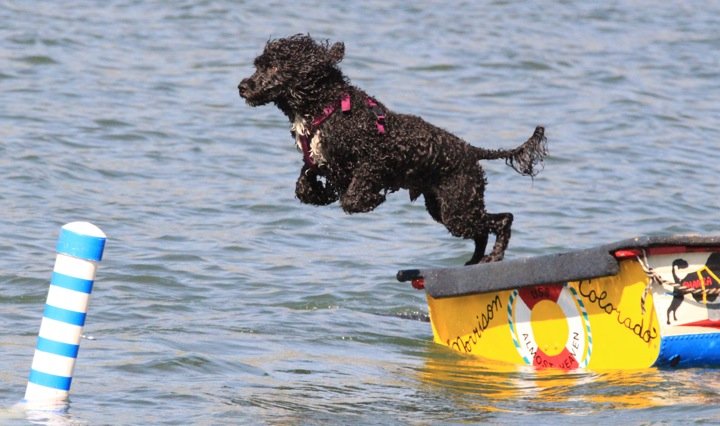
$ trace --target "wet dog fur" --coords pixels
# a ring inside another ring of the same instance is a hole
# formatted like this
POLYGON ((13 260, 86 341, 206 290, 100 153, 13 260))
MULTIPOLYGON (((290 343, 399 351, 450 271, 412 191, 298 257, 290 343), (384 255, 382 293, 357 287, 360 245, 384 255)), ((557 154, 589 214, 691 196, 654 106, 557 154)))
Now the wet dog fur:
POLYGON ((443 224, 453 236, 474 240, 474 252, 467 264, 502 260, 510 238, 513 215, 509 213, 487 213, 483 196, 487 179, 479 160, 503 159, 519 173, 535 177, 547 152, 543 127, 538 126, 528 140, 514 149, 492 150, 475 147, 449 132, 433 125, 416 116, 394 112, 378 101, 376 109, 368 106, 369 95, 351 83, 338 67, 345 54, 344 44, 315 40, 308 35, 299 34, 285 38, 269 40, 260 55, 254 60, 255 72, 238 85, 239 93, 251 107, 274 103, 287 117, 299 147, 304 136, 307 142, 306 159, 296 183, 296 196, 302 203, 325 206, 338 200, 346 213, 370 212, 384 201, 387 193, 407 188, 412 202, 422 194, 427 210, 434 220, 443 224), (349 95, 349 111, 340 111, 340 99, 349 95), (490 233, 496 235, 492 252, 485 254, 490 233), (324 118, 321 124, 314 126, 319 116, 324 118), (381 119, 384 132, 379 131, 381 119), (327 108, 333 111, 326 117, 327 108))

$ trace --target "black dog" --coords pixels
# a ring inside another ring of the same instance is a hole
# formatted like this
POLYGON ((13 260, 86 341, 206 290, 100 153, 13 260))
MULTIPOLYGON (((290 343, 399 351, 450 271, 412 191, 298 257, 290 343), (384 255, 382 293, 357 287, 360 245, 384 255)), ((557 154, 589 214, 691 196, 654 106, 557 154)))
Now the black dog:
POLYGON ((238 87, 240 95, 253 107, 273 102, 292 122, 291 132, 303 154, 305 164, 296 183, 296 195, 302 203, 326 205, 339 200, 344 212, 351 213, 371 211, 384 201, 387 193, 408 188, 412 202, 423 194, 427 211, 437 221, 445 225, 452 235, 475 240, 475 252, 467 264, 502 260, 509 241, 513 216, 509 213, 490 214, 486 212, 484 201, 485 176, 478 160, 505 159, 507 164, 523 175, 534 176, 547 151, 543 127, 537 127, 531 138, 519 147, 509 150, 488 150, 472 146, 456 136, 415 116, 395 113, 357 87, 351 85, 338 66, 344 55, 344 43, 316 42, 309 36, 299 34, 290 37, 268 41, 262 54, 253 61, 257 71, 250 77, 242 80, 238 87), (485 256, 489 232, 496 235, 493 251, 485 256))

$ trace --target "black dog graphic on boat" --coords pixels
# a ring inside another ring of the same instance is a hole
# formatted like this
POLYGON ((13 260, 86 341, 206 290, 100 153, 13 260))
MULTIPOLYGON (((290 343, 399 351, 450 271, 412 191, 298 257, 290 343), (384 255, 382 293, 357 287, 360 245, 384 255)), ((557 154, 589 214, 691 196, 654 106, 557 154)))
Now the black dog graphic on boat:
POLYGON ((677 275, 677 270, 686 268, 689 266, 687 261, 680 258, 672 262, 672 274, 675 283, 680 285, 673 290, 673 299, 667 311, 667 324, 671 324, 670 314, 673 314, 674 321, 677 321, 676 311, 684 300, 685 294, 690 293, 695 301, 701 302, 705 299, 705 303, 713 302, 717 299, 720 288, 720 281, 717 276, 720 272, 720 253, 712 253, 709 257, 704 266, 693 272, 688 273, 681 281, 677 275))

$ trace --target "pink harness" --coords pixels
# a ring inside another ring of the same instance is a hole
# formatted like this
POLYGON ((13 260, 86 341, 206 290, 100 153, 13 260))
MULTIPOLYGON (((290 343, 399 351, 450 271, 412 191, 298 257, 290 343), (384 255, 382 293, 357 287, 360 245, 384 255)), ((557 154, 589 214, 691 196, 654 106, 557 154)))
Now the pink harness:
MULTIPOLYGON (((334 114, 337 109, 337 102, 324 107, 322 114, 312 120, 308 135, 301 134, 299 138, 303 154, 303 159, 306 166, 310 168, 318 167, 312 157, 310 147, 310 139, 324 121, 334 114)), ((366 104, 376 117, 376 127, 379 134, 385 134, 385 112, 372 97, 366 97, 366 104)), ((340 108, 343 113, 348 113, 351 109, 351 99, 349 94, 345 93, 340 99, 340 108)))

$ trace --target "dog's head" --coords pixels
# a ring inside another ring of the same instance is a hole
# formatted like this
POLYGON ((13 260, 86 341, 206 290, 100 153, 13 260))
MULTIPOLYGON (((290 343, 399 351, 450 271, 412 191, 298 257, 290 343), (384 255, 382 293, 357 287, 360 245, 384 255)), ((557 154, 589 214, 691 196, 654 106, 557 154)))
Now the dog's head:
POLYGON ((309 95, 320 83, 332 75, 343 77, 337 66, 344 56, 344 44, 339 42, 330 46, 328 41, 316 42, 308 35, 298 34, 290 37, 272 40, 268 41, 262 54, 253 61, 256 69, 253 75, 241 81, 238 87, 240 96, 251 106, 258 106, 273 102, 301 101, 303 96, 309 95))

